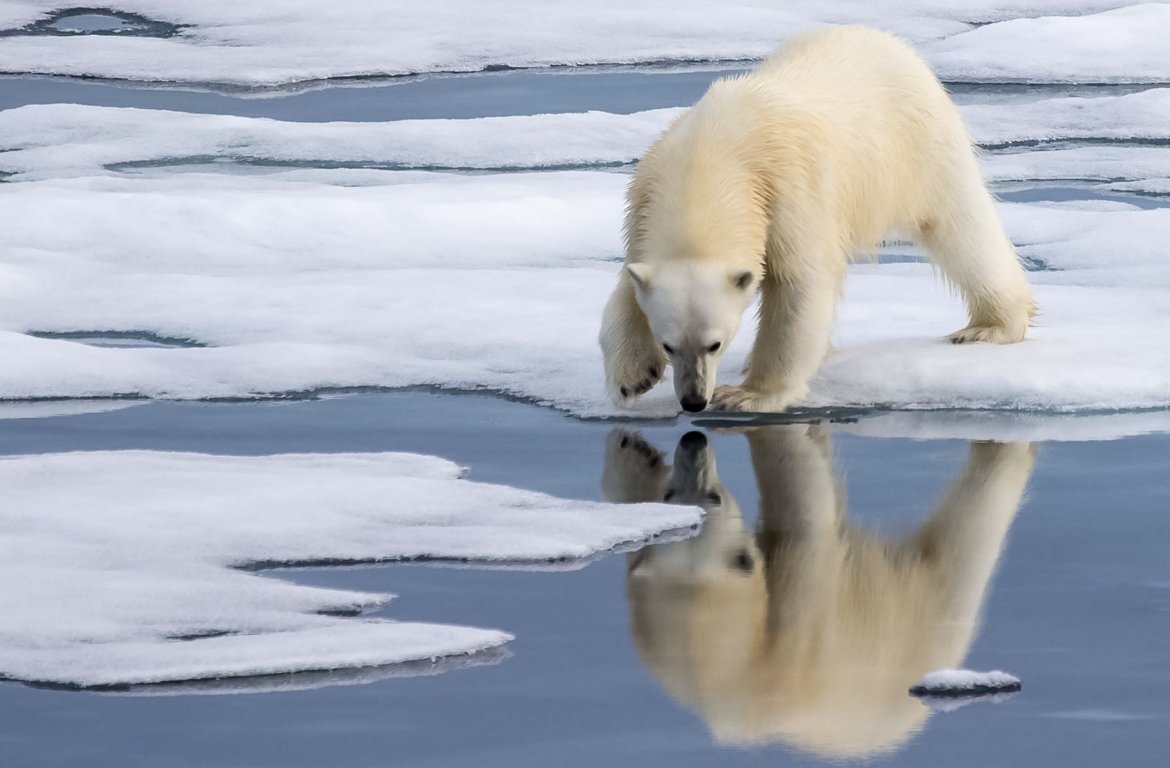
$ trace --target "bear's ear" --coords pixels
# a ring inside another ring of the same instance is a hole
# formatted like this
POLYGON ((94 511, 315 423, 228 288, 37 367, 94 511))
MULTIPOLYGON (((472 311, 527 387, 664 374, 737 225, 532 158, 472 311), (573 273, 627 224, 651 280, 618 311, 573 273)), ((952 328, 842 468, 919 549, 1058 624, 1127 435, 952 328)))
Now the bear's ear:
POLYGON ((646 263, 631 263, 626 265, 626 270, 636 285, 638 289, 644 292, 649 290, 650 282, 654 272, 653 267, 646 263))
POLYGON ((729 273, 729 279, 734 288, 741 291, 746 290, 752 285, 753 279, 753 275, 751 271, 737 271, 729 273))

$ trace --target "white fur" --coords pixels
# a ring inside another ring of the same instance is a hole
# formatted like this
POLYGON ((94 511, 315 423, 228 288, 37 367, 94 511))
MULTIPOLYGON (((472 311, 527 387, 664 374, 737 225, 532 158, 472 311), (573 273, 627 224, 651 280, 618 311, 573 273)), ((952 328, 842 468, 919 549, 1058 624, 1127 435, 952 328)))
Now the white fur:
POLYGON ((690 394, 727 410, 781 410, 804 396, 828 349, 835 308, 849 259, 872 250, 883 236, 895 231, 912 235, 929 250, 937 267, 967 301, 969 324, 949 338, 954 342, 1012 343, 1022 340, 1035 309, 1024 272, 980 176, 976 155, 959 113, 927 65, 908 46, 885 32, 840 26, 793 38, 750 74, 716 81, 701 100, 668 128, 640 162, 628 191, 626 267, 605 311, 601 335, 608 389, 618 404, 629 404, 664 376, 667 359, 675 366, 676 391, 681 399, 688 389, 678 381, 680 369, 710 371, 692 382, 690 394), (761 295, 759 326, 744 383, 714 390, 714 359, 702 359, 706 340, 718 337, 726 349, 757 289, 761 295), (686 350, 671 357, 664 352, 663 342, 686 350), (751 280, 744 291, 735 287, 745 273, 751 280))
POLYGON ((920 528, 896 540, 876 535, 849 521, 841 482, 833 471, 827 431, 814 425, 756 427, 746 432, 761 499, 756 531, 745 525, 735 500, 720 482, 710 446, 692 439, 677 449, 673 469, 659 453, 635 435, 616 430, 607 448, 603 486, 611 502, 662 500, 676 488, 669 501, 702 505, 708 514, 702 530, 696 538, 649 547, 629 556, 628 592, 632 633, 643 661, 677 700, 701 714, 719 741, 740 744, 782 741, 824 756, 861 756, 891 749, 921 727, 930 710, 906 691, 928 671, 961 666, 976 632, 987 586, 1034 465, 1031 444, 972 443, 965 467, 920 528))

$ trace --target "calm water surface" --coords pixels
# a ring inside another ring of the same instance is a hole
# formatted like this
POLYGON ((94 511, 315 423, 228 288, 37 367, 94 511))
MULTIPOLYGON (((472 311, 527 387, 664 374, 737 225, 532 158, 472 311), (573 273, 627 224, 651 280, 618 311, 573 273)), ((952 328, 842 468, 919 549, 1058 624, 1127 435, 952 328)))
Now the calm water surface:
POLYGON ((0 453, 139 448, 251 454, 290 451, 403 450, 437 454, 469 466, 472 479, 517 485, 575 498, 628 500, 672 489, 677 500, 706 504, 710 522, 697 540, 631 557, 611 556, 567 572, 502 571, 413 565, 277 571, 268 575, 313 584, 395 592, 387 616, 504 628, 517 636, 503 662, 434 676, 252 695, 113 696, 0 685, 0 749, 12 765, 423 765, 712 765, 816 764, 842 757, 810 736, 809 721, 883 765, 982 765, 992 762, 1061 765, 1161 765, 1170 749, 1166 718, 1170 672, 1170 570, 1169 436, 1153 435, 1108 442, 1054 443, 1028 447, 854 437, 831 425, 709 432, 700 440, 691 423, 614 424, 573 420, 548 410, 487 397, 401 393, 275 404, 145 404, 114 412, 3 421, 0 453), (974 527, 940 548, 952 558, 937 584, 964 577, 987 591, 964 664, 975 669, 1003 668, 1021 677, 1025 690, 1009 700, 932 713, 906 696, 908 666, 859 660, 857 642, 872 642, 875 659, 897 645, 917 659, 955 651, 946 616, 969 625, 971 590, 951 591, 934 612, 915 610, 896 598, 885 555, 836 568, 842 525, 856 554, 947 520, 946 490, 958 483, 958 523, 974 527), (827 658, 793 646, 827 605, 837 613, 832 632, 817 636, 827 658), (882 586, 881 598, 847 605, 834 573, 882 586), (675 570, 703 568, 719 600, 672 587, 675 570), (822 539, 826 548, 793 548, 827 508, 845 514, 822 539), (823 697, 843 694, 832 669, 854 669, 857 696, 834 702, 825 715, 823 697), (746 654, 742 646, 759 628, 763 610, 776 648, 746 654), (813 691, 791 683, 793 657, 827 688, 813 691), (867 629, 848 620, 859 613, 893 620, 867 629), (999 553, 1000 565, 994 577, 978 562, 999 553), (752 562, 747 576, 735 558, 745 550, 752 562))

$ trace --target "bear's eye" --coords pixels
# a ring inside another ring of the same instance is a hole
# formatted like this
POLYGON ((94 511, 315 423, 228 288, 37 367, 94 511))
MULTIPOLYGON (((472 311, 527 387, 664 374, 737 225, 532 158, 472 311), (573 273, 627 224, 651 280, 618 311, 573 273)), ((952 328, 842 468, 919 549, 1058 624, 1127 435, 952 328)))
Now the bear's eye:
POLYGON ((754 567, 754 563, 751 557, 746 550, 742 550, 733 557, 731 565, 733 569, 737 570, 742 574, 746 575, 751 573, 754 567))
POLYGON ((714 353, 718 351, 721 347, 721 341, 716 341, 707 347, 707 353, 714 353))
POLYGON ((665 352, 669 355, 673 355, 675 351, 673 347, 666 343, 663 343, 662 346, 665 352))

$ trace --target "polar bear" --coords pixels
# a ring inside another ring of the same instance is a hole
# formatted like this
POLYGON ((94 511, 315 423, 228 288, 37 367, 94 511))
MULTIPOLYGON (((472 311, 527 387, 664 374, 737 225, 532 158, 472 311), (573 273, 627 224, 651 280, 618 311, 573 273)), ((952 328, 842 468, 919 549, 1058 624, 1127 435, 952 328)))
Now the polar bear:
POLYGON ((629 405, 663 378, 668 363, 672 366, 675 392, 684 410, 780 411, 807 395, 808 383, 828 352, 835 306, 850 258, 873 250, 883 236, 896 232, 915 238, 930 252, 934 263, 967 303, 969 324, 949 337, 952 342, 1021 342, 1035 309, 1024 270, 998 218, 993 199, 983 184, 975 151, 956 107, 924 61, 906 45, 885 32, 838 26, 793 38, 751 73, 715 81, 698 103, 678 118, 650 148, 637 167, 627 194, 625 267, 604 312, 600 336, 608 390, 618 405, 629 405), (761 299, 757 335, 741 385, 716 387, 717 365, 758 293, 761 299))
POLYGON ((833 469, 828 431, 816 425, 783 425, 746 430, 760 501, 756 529, 745 524, 735 499, 719 479, 714 453, 702 433, 690 433, 679 442, 672 467, 638 435, 616 429, 607 446, 603 484, 606 497, 615 502, 661 500, 702 506, 707 512, 702 530, 692 539, 649 546, 629 556, 627 586, 632 634, 642 660, 675 699, 702 715, 718 742, 742 745, 781 742, 824 756, 857 757, 894 748, 922 726, 931 710, 907 690, 927 672, 961 665, 974 638, 985 594, 1009 528, 1020 506, 1035 460, 1031 444, 972 443, 964 468, 925 523, 896 540, 876 535, 849 521, 842 484, 833 469))

